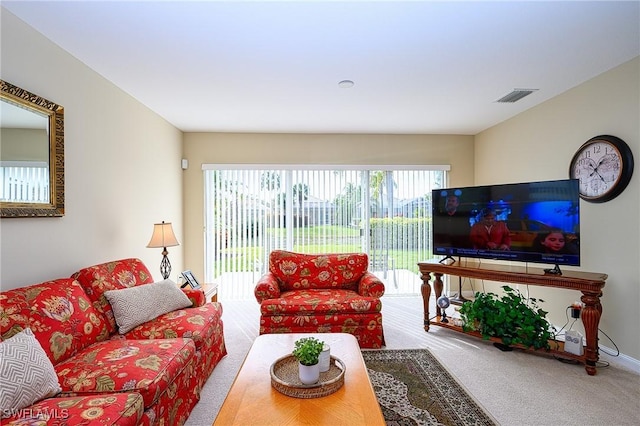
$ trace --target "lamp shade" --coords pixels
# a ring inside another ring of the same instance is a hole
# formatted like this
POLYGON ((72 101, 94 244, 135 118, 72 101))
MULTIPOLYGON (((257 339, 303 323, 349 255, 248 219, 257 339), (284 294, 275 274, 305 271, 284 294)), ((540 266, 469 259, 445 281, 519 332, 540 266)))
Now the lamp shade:
POLYGON ((147 246, 149 248, 161 248, 174 246, 178 246, 179 244, 172 228, 172 223, 167 223, 163 222, 158 224, 154 224, 154 228, 152 236, 150 241, 147 246))

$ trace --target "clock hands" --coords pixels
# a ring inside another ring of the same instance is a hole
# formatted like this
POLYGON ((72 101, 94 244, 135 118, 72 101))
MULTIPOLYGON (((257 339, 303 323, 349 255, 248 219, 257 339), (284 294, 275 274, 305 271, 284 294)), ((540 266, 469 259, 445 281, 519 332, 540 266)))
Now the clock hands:
POLYGON ((590 179, 595 173, 607 186, 608 183, 599 170, 602 166, 605 169, 604 174, 611 178, 609 182, 615 181, 615 176, 609 176, 613 171, 615 174, 616 164, 616 159, 609 155, 605 155, 598 163, 594 168, 590 163, 589 167, 593 167, 589 177, 590 179))
MULTIPOLYGON (((602 180, 602 175, 601 177, 597 170, 602 164, 606 158, 607 157, 603 157, 596 166, 593 171, 589 176, 590 177, 597 173, 601 178, 602 180)), ((603 180, 604 182, 604 179, 603 180)))
POLYGON ((602 164, 604 162, 605 158, 602 158, 598 164, 589 175, 589 177, 592 177, 595 173, 605 184, 607 183, 605 179, 603 177, 598 171, 598 169, 602 164))

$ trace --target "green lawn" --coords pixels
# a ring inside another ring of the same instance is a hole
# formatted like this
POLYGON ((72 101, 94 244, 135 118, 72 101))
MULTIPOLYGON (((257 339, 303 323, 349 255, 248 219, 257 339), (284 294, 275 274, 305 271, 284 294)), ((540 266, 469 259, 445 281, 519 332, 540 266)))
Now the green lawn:
MULTIPOLYGON (((362 252, 360 241, 360 230, 356 228, 331 225, 306 227, 298 232, 294 229, 294 240, 296 235, 301 235, 308 244, 298 244, 294 242, 293 251, 304 253, 333 253, 362 252), (331 234, 340 237, 330 239, 331 234)), ((268 256, 263 247, 255 245, 242 248, 228 248, 221 250, 222 262, 228 263, 224 269, 227 272, 249 272, 255 269, 256 262, 264 262, 268 256)), ((393 261, 395 269, 406 269, 418 274, 417 262, 431 256, 430 252, 421 256, 418 250, 396 250, 390 249, 385 251, 393 261)), ((285 230, 281 228, 270 228, 265 231, 265 239, 276 237, 282 241, 286 236, 285 230)), ((214 273, 217 277, 223 268, 219 261, 214 263, 214 273)))

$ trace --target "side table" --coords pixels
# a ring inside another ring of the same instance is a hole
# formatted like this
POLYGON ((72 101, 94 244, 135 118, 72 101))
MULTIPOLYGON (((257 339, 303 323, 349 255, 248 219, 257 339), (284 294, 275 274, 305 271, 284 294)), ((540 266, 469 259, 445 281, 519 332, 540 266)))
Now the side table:
POLYGON ((218 284, 216 283, 207 283, 202 286, 202 289, 207 299, 210 299, 211 302, 217 302, 217 292, 218 284))

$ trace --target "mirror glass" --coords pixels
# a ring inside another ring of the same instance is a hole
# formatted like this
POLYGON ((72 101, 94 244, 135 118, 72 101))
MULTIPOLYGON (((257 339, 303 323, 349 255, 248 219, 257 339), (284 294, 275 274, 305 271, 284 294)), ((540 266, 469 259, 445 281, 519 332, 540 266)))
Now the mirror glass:
POLYGON ((37 112, 33 112, 3 100, 0 103, 0 139, 2 143, 0 150, 0 165, 2 172, 3 185, 0 186, 0 202, 50 203, 49 182, 49 139, 48 116, 37 112))
POLYGON ((1 80, 0 102, 0 203, 1 217, 33 217, 62 216, 64 212, 64 124, 63 107, 1 80))

